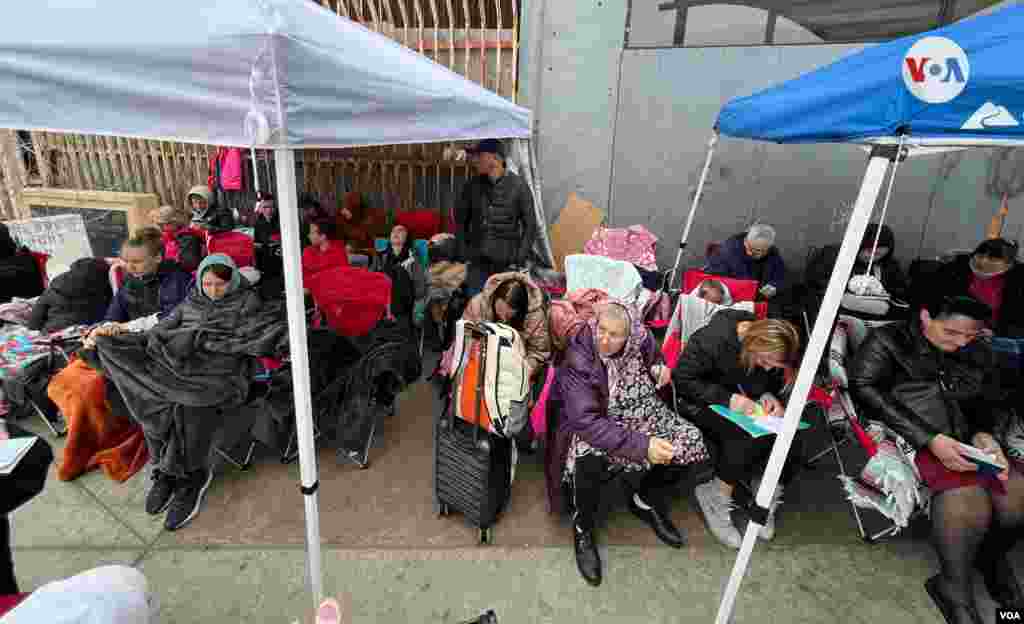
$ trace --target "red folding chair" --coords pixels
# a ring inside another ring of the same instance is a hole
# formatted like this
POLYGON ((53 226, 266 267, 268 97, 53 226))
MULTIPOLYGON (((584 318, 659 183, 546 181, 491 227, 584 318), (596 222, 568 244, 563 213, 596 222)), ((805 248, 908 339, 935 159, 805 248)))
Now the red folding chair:
POLYGON ((0 617, 4 616, 7 613, 12 610, 28 597, 29 593, 20 593, 22 594, 6 595, 0 595, 0 617))
POLYGON ((442 218, 440 213, 434 210, 414 210, 398 213, 395 218, 395 225, 401 225, 407 229, 409 240, 422 239, 428 240, 433 236, 442 232, 442 218))
POLYGON ((43 289, 48 288, 49 282, 47 267, 48 261, 50 256, 47 253, 30 251, 30 253, 37 265, 42 281, 43 289))
POLYGON ((252 238, 241 232, 229 231, 210 234, 207 244, 209 254, 219 253, 231 257, 239 268, 255 266, 255 244, 252 238))
POLYGON ((383 273, 372 272, 364 268, 342 266, 324 270, 314 274, 306 286, 311 292, 316 305, 328 327, 345 336, 354 337, 365 335, 381 320, 390 316, 389 309, 392 285, 390 277, 383 273))
POLYGON ((684 273, 682 291, 686 293, 690 293, 706 280, 714 280, 722 283, 728 288, 733 300, 737 302, 756 301, 759 287, 759 282, 755 280, 741 279, 715 275, 699 270, 690 269, 684 273))
MULTIPOLYGON (((683 295, 687 295, 699 286, 705 280, 716 280, 726 285, 732 297, 735 302, 754 302, 757 294, 759 283, 754 280, 742 280, 712 275, 698 270, 689 270, 684 273, 682 282, 683 290, 674 310, 672 319, 682 314, 683 306, 683 295)), ((679 331, 672 331, 672 320, 668 323, 669 331, 666 335, 662 344, 662 351, 668 366, 673 369, 685 346, 685 341, 690 337, 680 335, 679 331)), ((755 302, 754 307, 754 314, 759 319, 767 318, 768 307, 766 302, 755 302)))

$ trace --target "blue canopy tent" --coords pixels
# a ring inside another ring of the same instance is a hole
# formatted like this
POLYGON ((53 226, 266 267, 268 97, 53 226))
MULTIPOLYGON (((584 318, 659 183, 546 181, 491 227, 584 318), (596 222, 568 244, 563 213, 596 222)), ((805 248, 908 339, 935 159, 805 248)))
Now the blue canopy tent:
MULTIPOLYGON (((301 252, 293 150, 497 138, 516 139, 512 156, 519 154, 520 166, 533 164, 525 143, 532 135, 532 113, 387 38, 306 0, 183 0, 172 3, 139 2, 135 0, 50 0, 6 5, 0 31, 0 127, 143 138, 274 150, 281 224, 302 493, 306 512, 308 572, 314 600, 322 598, 316 468, 300 258, 301 252)), ((541 256, 551 257, 546 242, 541 245, 541 256)))
MULTIPOLYGON (((826 293, 810 338, 785 415, 784 431, 778 435, 757 496, 754 516, 763 518, 777 485, 821 357, 865 231, 888 172, 906 157, 953 149, 994 146, 1024 146, 1024 51, 1024 7, 1012 7, 930 32, 875 46, 755 95, 731 101, 721 110, 709 148, 703 173, 685 225, 676 267, 686 244, 718 135, 780 143, 863 143, 871 149, 867 167, 826 293)), ((756 520, 749 524, 716 618, 717 624, 728 622, 760 528, 756 520)))

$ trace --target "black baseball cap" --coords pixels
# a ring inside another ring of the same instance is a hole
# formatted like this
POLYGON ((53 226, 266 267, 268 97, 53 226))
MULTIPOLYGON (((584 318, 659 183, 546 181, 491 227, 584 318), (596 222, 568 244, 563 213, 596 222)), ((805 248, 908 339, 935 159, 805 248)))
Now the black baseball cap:
POLYGON ((498 139, 484 139, 477 143, 476 145, 466 149, 467 154, 491 153, 505 159, 505 152, 504 147, 498 139))

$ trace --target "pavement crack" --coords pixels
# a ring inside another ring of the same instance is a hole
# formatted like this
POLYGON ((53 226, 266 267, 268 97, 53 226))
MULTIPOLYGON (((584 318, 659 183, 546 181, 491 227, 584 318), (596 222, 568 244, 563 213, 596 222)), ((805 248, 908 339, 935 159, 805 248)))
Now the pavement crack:
POLYGON ((106 503, 97 495, 87 487, 80 483, 72 483, 77 487, 96 503, 109 515, 118 523, 128 530, 132 535, 136 537, 141 545, 146 545, 148 540, 133 527, 119 516, 110 505, 106 503))

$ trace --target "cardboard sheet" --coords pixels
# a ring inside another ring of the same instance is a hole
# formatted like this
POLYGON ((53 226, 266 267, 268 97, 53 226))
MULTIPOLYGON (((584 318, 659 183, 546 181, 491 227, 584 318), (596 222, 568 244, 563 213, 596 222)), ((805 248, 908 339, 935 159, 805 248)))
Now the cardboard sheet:
POLYGON ((597 229, 605 220, 605 213, 586 200, 579 198, 575 193, 571 193, 566 202, 555 223, 551 226, 549 234, 555 263, 555 270, 565 272, 565 256, 583 253, 584 244, 589 240, 597 229))

